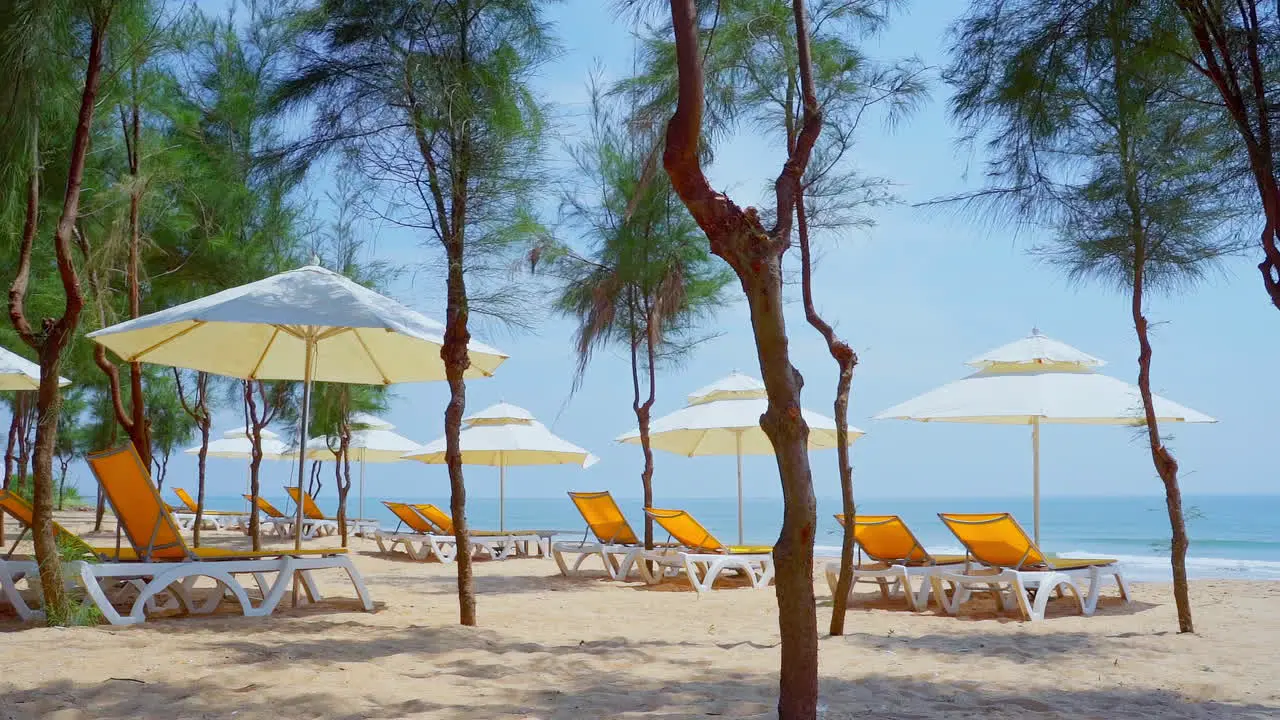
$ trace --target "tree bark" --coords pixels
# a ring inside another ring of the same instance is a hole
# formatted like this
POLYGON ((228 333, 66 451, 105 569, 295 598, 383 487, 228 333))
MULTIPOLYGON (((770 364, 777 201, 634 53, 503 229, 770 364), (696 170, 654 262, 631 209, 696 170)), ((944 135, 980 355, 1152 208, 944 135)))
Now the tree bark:
MULTIPOLYGON (((208 447, 210 441, 211 419, 208 407, 207 393, 209 376, 204 372, 198 372, 196 376, 195 399, 194 403, 188 402, 183 386, 180 369, 173 369, 178 398, 184 410, 194 421, 201 437, 200 449, 197 456, 198 464, 197 506, 193 527, 193 547, 200 547, 205 500, 208 447)), ((256 514, 256 508, 251 511, 256 514)))
MULTIPOLYGON (((250 478, 251 512, 248 532, 252 539, 252 549, 256 551, 261 550, 259 514, 256 509, 260 491, 260 469, 262 460, 261 439, 261 430, 264 425, 259 425, 259 417, 253 385, 258 381, 243 380, 246 423, 251 446, 250 478)), ((301 534, 302 527, 295 527, 293 532, 301 534)))
POLYGON ((444 414, 444 425, 446 441, 446 458, 451 490, 450 506, 457 550, 456 557, 460 621, 462 625, 473 626, 477 624, 472 562, 469 540, 469 530, 465 511, 466 499, 460 443, 461 422, 465 409, 465 382, 463 376, 470 364, 467 349, 470 337, 467 325, 469 315, 463 268, 462 242, 456 236, 447 247, 448 260, 446 327, 441 353, 450 390, 450 399, 444 414))
POLYGON ((813 84, 806 11, 803 0, 793 0, 798 62, 805 109, 800 132, 775 183, 777 220, 773 230, 765 231, 754 208, 743 209, 713 189, 703 174, 698 154, 704 99, 704 83, 697 18, 694 0, 671 0, 678 76, 678 105, 668 125, 663 161, 677 193, 708 238, 712 252, 726 260, 738 276, 748 302, 759 363, 766 390, 767 407, 759 422, 773 445, 784 495, 784 514, 781 532, 774 549, 781 646, 778 715, 785 720, 816 718, 818 688, 817 624, 813 579, 813 547, 816 524, 816 508, 807 451, 808 427, 801 414, 800 395, 804 380, 790 362, 783 309, 781 257, 789 245, 795 201, 801 191, 800 181, 823 123, 813 84))
MULTIPOLYGON (((347 510, 347 499, 351 484, 350 464, 348 455, 350 446, 351 433, 346 417, 348 410, 344 405, 341 411, 344 416, 339 425, 339 445, 338 450, 335 454, 335 481, 339 499, 337 515, 342 548, 348 547, 347 510)), ((345 387, 342 392, 346 392, 345 387)))
POLYGON ((1193 63, 1194 67, 1214 85, 1225 104, 1230 118, 1245 146, 1249 168, 1258 190, 1265 222, 1260 238, 1263 258, 1258 267, 1268 296, 1275 307, 1280 310, 1280 186, 1275 175, 1271 121, 1274 112, 1273 103, 1274 88, 1267 88, 1269 76, 1260 59, 1264 53, 1256 0, 1238 0, 1234 9, 1239 13, 1240 27, 1229 26, 1230 4, 1208 2, 1204 0, 1177 0, 1177 6, 1190 29, 1204 65, 1193 63), (1236 54, 1241 49, 1245 55, 1243 68, 1236 54))
POLYGON ((61 214, 56 225, 53 240, 58 271, 65 297, 63 312, 59 319, 45 318, 39 336, 32 329, 26 317, 24 305, 30 271, 32 240, 24 234, 21 246, 18 272, 10 289, 9 306, 10 318, 19 336, 37 352, 41 371, 37 402, 37 420, 34 461, 32 532, 43 592, 46 623, 64 626, 71 618, 71 608, 67 599, 52 519, 54 482, 52 464, 62 400, 59 385, 62 353, 74 336, 83 306, 83 299, 72 255, 71 244, 79 209, 80 194, 100 76, 103 40, 109 20, 109 11, 105 11, 92 22, 84 86, 68 166, 68 174, 61 214))
POLYGON ((803 303, 807 321, 824 338, 831 356, 836 362, 838 371, 835 400, 833 406, 837 437, 837 459, 841 490, 842 506, 841 512, 844 517, 839 576, 833 600, 833 611, 829 631, 832 636, 842 636, 844 632, 848 597, 852 583, 854 536, 856 514, 848 436, 848 406, 852 379, 858 358, 849 345, 837 337, 832 326, 817 312, 812 293, 812 276, 813 266, 806 208, 802 194, 797 198, 796 209, 797 231, 801 255, 803 303))
MULTIPOLYGON (((644 460, 644 464, 641 475, 643 496, 643 507, 648 508, 653 506, 652 478, 654 471, 654 459, 650 438, 651 409, 656 399, 656 381, 653 318, 646 302, 644 336, 648 365, 647 372, 648 394, 642 401, 639 369, 638 346, 640 341, 635 330, 634 317, 632 324, 632 339, 630 351, 631 369, 633 384, 633 410, 637 418, 640 439, 644 460)), ((644 542, 646 549, 654 549, 654 521, 646 512, 645 517, 644 542)))

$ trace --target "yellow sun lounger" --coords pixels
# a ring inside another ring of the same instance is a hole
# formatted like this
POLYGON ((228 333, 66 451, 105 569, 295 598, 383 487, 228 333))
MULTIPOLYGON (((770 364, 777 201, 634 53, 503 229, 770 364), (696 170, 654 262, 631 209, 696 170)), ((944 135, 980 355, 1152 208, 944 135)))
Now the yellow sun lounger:
POLYGON ((623 513, 608 491, 596 492, 568 492, 569 497, 586 522, 587 527, 580 541, 564 541, 552 543, 552 553, 562 574, 569 577, 578 575, 583 562, 592 557, 600 557, 608 576, 615 580, 622 580, 627 577, 636 560, 644 550, 643 544, 632 529, 623 513), (564 555, 578 555, 571 568, 564 555), (595 536, 595 541, 588 540, 588 534, 595 536))
MULTIPOLYGON (((902 519, 895 515, 858 515, 855 519, 853 530, 859 552, 874 561, 869 563, 855 562, 849 592, 850 601, 857 582, 873 582, 879 585, 883 596, 887 601, 895 590, 901 590, 910 609, 920 611, 927 609, 932 585, 931 577, 942 567, 963 564, 966 556, 932 555, 926 550, 902 519), (919 589, 913 589, 913 580, 919 580, 919 589)), ((839 566, 837 562, 825 565, 825 573, 832 595, 837 592, 839 566)), ((837 521, 844 527, 847 523, 847 515, 836 514, 837 521)))
MULTIPOLYGON (((250 494, 241 494, 244 499, 255 506, 260 515, 260 523, 267 525, 272 533, 283 538, 292 538, 292 528, 296 519, 292 516, 286 515, 267 500, 261 496, 255 498, 250 494)), ((250 518, 246 515, 242 520, 243 529, 248 532, 250 518)), ((304 538, 310 539, 310 535, 304 533, 304 538)))
MULTIPOLYGON (((303 511, 304 537, 323 536, 337 533, 339 528, 337 518, 325 516, 309 494, 301 494, 303 511)), ((354 533, 371 532, 378 529, 376 521, 347 517, 348 531, 354 533)), ((286 486, 286 490, 290 498, 295 504, 299 502, 300 493, 296 486, 286 486)))
MULTIPOLYGON (((182 504, 178 506, 167 506, 183 530, 189 529, 194 522, 198 507, 196 502, 184 488, 174 486, 170 489, 182 504)), ((210 525, 215 529, 222 530, 228 527, 236 528, 244 521, 244 513, 231 511, 221 511, 205 509, 201 516, 202 522, 210 525), (235 519, 228 526, 227 519, 235 519)))
MULTIPOLYGON (((492 552, 498 553, 497 543, 502 543, 506 550, 500 555, 494 557, 505 558, 514 554, 518 556, 549 556, 551 540, 555 533, 549 530, 479 530, 469 529, 469 534, 473 539, 490 538, 492 552)), ((452 518, 449 513, 432 504, 415 504, 411 506, 437 528, 439 534, 452 537, 454 533, 452 518)))
POLYGON ((729 546, 721 543, 685 510, 645 508, 645 512, 667 531, 678 546, 641 552, 640 558, 654 563, 658 569, 656 573, 643 562, 637 561, 636 566, 647 583, 654 584, 662 582, 670 571, 683 571, 696 591, 701 594, 713 589, 716 578, 726 570, 734 570, 746 576, 754 588, 767 587, 772 580, 775 573, 771 546, 729 546))
MULTIPOLYGON (((8 551, 0 555, 0 603, 7 602, 22 620, 42 619, 45 613, 37 607, 32 607, 23 595, 19 586, 24 583, 38 596, 39 567, 33 556, 16 554, 17 547, 32 531, 34 508, 22 497, 7 490, 0 489, 0 514, 6 514, 14 518, 23 528, 8 551)), ((53 526, 56 540, 61 548, 77 545, 81 547, 86 555, 92 554, 101 560, 116 559, 137 559, 130 547, 120 549, 92 547, 85 541, 54 521, 53 526)))
MULTIPOLYGON (((383 504, 400 520, 395 530, 376 529, 372 534, 381 552, 390 553, 401 547, 413 560, 425 561, 433 557, 443 563, 449 563, 456 559, 457 551, 456 538, 451 534, 446 534, 409 504, 383 500, 383 504), (401 532, 401 526, 408 528, 412 532, 401 532)), ((514 548, 514 542, 504 535, 499 541, 488 537, 471 537, 472 555, 479 558, 502 559, 514 548)))
POLYGON ((1050 558, 1042 552, 1009 513, 963 514, 939 513, 940 518, 965 547, 971 560, 986 567, 961 571, 940 571, 932 577, 935 592, 945 612, 954 615, 975 590, 991 590, 1000 609, 1005 609, 1004 588, 1011 589, 1024 620, 1043 620, 1048 601, 1056 589, 1072 597, 1083 615, 1092 615, 1096 609, 1102 584, 1114 582, 1125 602, 1129 602, 1129 589, 1114 559, 1066 559, 1050 558), (943 582, 954 583, 955 591, 949 595, 943 589, 943 582), (1080 586, 1087 581, 1087 588, 1080 586))
POLYGON ((89 602, 95 604, 111 624, 137 624, 145 621, 146 611, 154 606, 154 598, 161 593, 171 595, 191 614, 211 614, 228 595, 235 599, 245 616, 267 616, 273 612, 296 575, 311 600, 321 598, 311 573, 323 569, 341 569, 347 574, 364 609, 373 610, 372 602, 357 569, 342 550, 295 551, 291 550, 242 551, 219 548, 189 548, 179 528, 160 497, 132 445, 89 455, 87 460, 117 518, 120 529, 136 556, 136 560, 93 563, 79 561, 69 564, 80 578, 89 602), (101 590, 102 580, 138 580, 139 590, 130 610, 121 615, 101 590), (199 603, 192 591, 198 578, 209 578, 219 586, 199 603), (263 597, 255 606, 237 576, 251 575, 263 597))

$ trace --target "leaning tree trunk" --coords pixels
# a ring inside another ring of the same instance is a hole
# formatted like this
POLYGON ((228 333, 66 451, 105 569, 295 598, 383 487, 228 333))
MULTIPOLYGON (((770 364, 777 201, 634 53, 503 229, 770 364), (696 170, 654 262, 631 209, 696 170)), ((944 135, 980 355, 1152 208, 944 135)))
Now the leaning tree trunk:
POLYGON ((801 189, 800 182, 823 124, 814 86, 804 0, 793 0, 797 60, 804 98, 803 127, 775 183, 777 219, 773 230, 765 231, 754 208, 743 209, 713 189, 703 173, 698 155, 704 102, 704 83, 699 30, 694 0, 671 0, 678 78, 678 105, 668 125, 663 161, 676 192, 709 239, 712 252, 726 260, 738 276, 748 302, 759 363, 766 390, 767 408, 759 423, 773 445, 784 497, 783 524, 774 552, 781 646, 778 715, 784 720, 813 720, 817 713, 818 680, 817 625, 813 578, 813 547, 816 524, 816 507, 807 452, 808 428, 801 414, 800 395, 804 380, 789 360, 782 287, 782 256, 789 245, 794 206, 801 189))
POLYGON ((348 548, 347 507, 347 500, 351 484, 350 464, 348 454, 349 450, 350 436, 349 430, 344 427, 340 431, 339 448, 335 458, 335 480, 338 496, 338 505, 337 518, 341 540, 341 547, 348 548))
POLYGON ((1171 563, 1175 601, 1180 633, 1194 633, 1186 565, 1186 558, 1189 545, 1178 478, 1178 463, 1161 440, 1151 390, 1150 375, 1152 352, 1148 334, 1148 323, 1142 311, 1142 293, 1139 289, 1133 297, 1133 317, 1140 347, 1138 383, 1143 404, 1152 459, 1158 474, 1165 487, 1167 510, 1171 526, 1171 563))
POLYGON ((446 327, 441 354, 450 391, 450 399, 445 411, 444 424, 446 443, 446 461, 451 487, 450 506, 457 550, 456 556, 460 621, 462 625, 474 626, 476 622, 476 604, 468 527, 465 509, 466 499, 460 443, 461 422, 465 409, 465 387, 464 374, 470 365, 467 350, 470 337, 467 325, 469 314, 463 269, 463 257, 461 240, 455 237, 446 247, 448 261, 446 327))
MULTIPOLYGON (((193 547, 199 547, 201 539, 201 526, 203 522, 203 515, 205 507, 208 447, 210 439, 210 423, 208 417, 197 421, 200 432, 201 440, 200 449, 197 456, 198 464, 197 497, 197 506, 193 528, 193 547)), ((256 514, 256 508, 251 510, 251 514, 256 514)))
POLYGON ((817 311, 812 292, 813 265, 806 209, 802 193, 796 203, 797 234, 801 252, 803 305, 808 323, 820 333, 826 342, 829 353, 836 362, 838 371, 835 400, 833 405, 837 439, 837 459, 841 490, 842 507, 841 512, 844 517, 839 575, 833 602, 833 612, 829 629, 831 636, 843 636, 849 595, 852 583, 854 536, 856 515, 848 437, 848 406, 853 374, 858 358, 849 345, 837 337, 832 326, 823 319, 817 311))
MULTIPOLYGON (((12 406, 12 413, 4 460, 4 472, 2 488, 6 491, 10 489, 13 473, 14 462, 16 458, 14 454, 17 431, 20 425, 21 410, 20 405, 24 393, 18 392, 12 406)), ((0 512, 0 546, 5 545, 5 534, 4 527, 5 513, 0 512)))
MULTIPOLYGON (((63 313, 59 319, 45 318, 39 337, 32 329, 24 310, 30 269, 33 233, 24 232, 17 275, 10 288, 9 307, 11 321, 22 340, 37 351, 41 373, 37 398, 37 421, 33 489, 33 514, 32 531, 43 594, 46 621, 52 625, 64 625, 71 619, 52 518, 54 480, 53 475, 53 458, 62 401, 59 382, 63 352, 74 336, 83 306, 83 297, 72 255, 72 238, 79 212, 80 194, 91 131, 101 68, 103 40, 110 14, 105 12, 92 23, 86 71, 77 123, 69 157, 67 181, 61 213, 56 224, 53 241, 58 271, 65 297, 63 313)), ((33 136, 33 161, 38 158, 38 147, 33 136)), ((36 212, 28 211, 28 224, 34 224, 36 212)), ((32 167, 33 179, 40 169, 38 163, 32 167)))

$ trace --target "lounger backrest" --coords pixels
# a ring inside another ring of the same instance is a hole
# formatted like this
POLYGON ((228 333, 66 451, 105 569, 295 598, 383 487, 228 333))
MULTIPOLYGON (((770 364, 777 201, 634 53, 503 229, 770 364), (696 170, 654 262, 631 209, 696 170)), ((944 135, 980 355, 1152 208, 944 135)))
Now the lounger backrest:
POLYGON ((686 511, 669 509, 645 508, 645 512, 662 526, 676 542, 685 547, 699 551, 717 552, 725 550, 725 546, 721 543, 695 519, 686 511))
POLYGON ((438 532, 449 535, 455 534, 452 519, 449 514, 432 504, 415 504, 411 507, 424 517, 424 518, 436 527, 438 532))
POLYGON ((619 507, 608 491, 601 492, 568 492, 569 496, 587 523, 591 531, 601 543, 610 544, 638 545, 639 541, 619 507))
POLYGON ((310 495, 300 493, 298 488, 294 486, 290 486, 286 488, 289 495, 295 503, 300 502, 299 496, 301 496, 301 502, 303 509, 304 517, 311 519, 326 519, 310 495))
MULTIPOLYGON (((256 499, 256 505, 258 509, 272 518, 283 518, 287 517, 265 499, 259 495, 256 499)), ((255 498, 251 495, 244 493, 243 498, 248 501, 254 502, 255 498)))
POLYGON ((401 522, 416 532, 424 534, 433 534, 435 531, 434 527, 429 523, 408 504, 395 502, 383 501, 383 504, 397 516, 401 522))
POLYGON ((177 524, 163 502, 144 465, 131 444, 119 448, 89 455, 87 460, 116 516, 122 531, 141 560, 182 560, 192 557, 177 524))
MULTIPOLYGON (((931 557, 901 518, 895 515, 856 515, 854 525, 854 537, 864 554, 877 561, 889 563, 920 564, 931 562, 931 557)), ((838 513, 835 518, 843 526, 847 524, 847 516, 838 513)))
POLYGON ((965 514, 940 513, 939 517, 961 542, 972 557, 982 563, 993 567, 1018 568, 1043 564, 1045 559, 1038 547, 1009 513, 965 514))
POLYGON ((178 487, 173 487, 172 489, 174 493, 185 506, 193 513, 197 511, 198 505, 185 489, 178 487))
MULTIPOLYGON (((31 504, 24 498, 8 490, 0 489, 0 513, 6 513, 10 515, 26 528, 32 528, 33 524, 34 510, 31 504)), ((78 537, 54 521, 55 536, 72 537, 78 537)))

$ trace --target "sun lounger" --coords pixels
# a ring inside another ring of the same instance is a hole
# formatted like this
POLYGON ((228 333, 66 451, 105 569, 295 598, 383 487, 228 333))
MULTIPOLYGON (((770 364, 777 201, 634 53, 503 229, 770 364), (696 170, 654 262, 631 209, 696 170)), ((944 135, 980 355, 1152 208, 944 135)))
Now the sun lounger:
MULTIPOLYGON (((910 609, 920 611, 927 609, 932 585, 931 577, 941 568, 964 564, 965 556, 933 555, 926 551, 916 537, 898 515, 857 515, 854 524, 854 537, 860 552, 873 562, 864 563, 855 558, 849 592, 850 601, 857 582, 871 582, 878 584, 885 600, 889 600, 894 590, 901 590, 910 609), (918 582, 918 589, 913 589, 913 581, 918 582)), ((825 574, 832 594, 836 594, 840 567, 838 562, 825 565, 825 574)), ((835 518, 842 526, 846 526, 847 516, 838 513, 835 518)))
POLYGON ((588 525, 580 541, 560 541, 552 544, 552 553, 562 574, 569 577, 578 576, 582 563, 591 557, 599 557, 609 577, 615 580, 625 580, 636 560, 644 550, 644 545, 639 540, 619 507, 608 491, 598 492, 568 492, 569 497, 588 525), (570 567, 564 555, 578 556, 570 567), (594 541, 587 540, 589 534, 594 536, 594 541))
MULTIPOLYGON (((190 529, 195 520, 198 509, 198 505, 185 489, 177 486, 171 488, 174 494, 182 502, 180 506, 167 505, 182 530, 190 529)), ((231 511, 221 511, 205 509, 201 515, 202 522, 218 530, 230 528, 238 528, 244 517, 243 513, 231 511)))
MULTIPOLYGON (((550 555, 550 546, 554 531, 546 530, 479 530, 469 529, 468 534, 473 539, 490 539, 494 542, 502 542, 509 547, 506 556, 519 556, 528 557, 539 556, 546 557, 550 555)), ((411 506, 437 528, 439 533, 452 537, 454 533, 452 516, 433 504, 414 504, 411 506)))
MULTIPOLYGON (((329 535, 338 533, 338 522, 337 518, 325 516, 316 504, 311 496, 306 494, 301 494, 303 510, 305 537, 329 535)), ((378 526, 376 521, 364 519, 348 518, 347 523, 348 532, 361 533, 376 531, 378 526)), ((298 504, 300 494, 297 486, 288 486, 286 489, 292 501, 298 504)))
POLYGON ((975 590, 992 592, 1000 609, 1005 609, 1004 588, 1011 589, 1024 620, 1043 620, 1048 601, 1055 591, 1071 597, 1081 613, 1087 616, 1095 612, 1103 583, 1115 583, 1124 602, 1129 602, 1129 589, 1114 559, 1059 559, 1046 556, 1009 513, 969 514, 940 513, 939 516, 965 547, 971 560, 984 566, 967 570, 940 570, 931 577, 941 607, 949 614, 955 614, 975 590), (954 593, 945 593, 943 582, 954 583, 954 593))
POLYGON ((661 583, 670 571, 683 571, 698 594, 712 590, 717 577, 726 570, 734 570, 747 577, 754 588, 767 587, 775 575, 771 546, 728 546, 721 543, 685 510, 645 508, 645 512, 667 531, 678 546, 643 551, 635 564, 647 584, 661 583), (651 561, 658 567, 656 572, 639 559, 651 561))
MULTIPOLYGON (((39 582, 39 567, 33 556, 15 554, 17 547, 32 530, 34 509, 22 496, 0 489, 0 513, 8 514, 24 527, 11 548, 0 557, 0 601, 7 602, 23 621, 45 618, 38 604, 43 600, 39 582), (25 582, 36 604, 33 608, 18 586, 25 582)), ((55 538, 66 557, 66 548, 79 546, 85 556, 92 556, 100 561, 123 560, 137 560, 136 553, 129 547, 92 547, 84 540, 55 522, 53 524, 55 538)), ((140 591, 144 585, 138 579, 117 582, 100 582, 101 590, 110 596, 112 603, 123 601, 129 590, 140 591)), ((75 591, 79 586, 77 573, 69 572, 64 563, 64 581, 69 591, 75 591)), ((176 601, 163 604, 153 597, 148 610, 176 609, 176 601)))
MULTIPOLYGON (((453 535, 444 533, 409 504, 383 501, 384 505, 398 518, 399 522, 394 530, 379 529, 372 534, 381 552, 393 553, 399 546, 414 560, 424 561, 433 557, 443 563, 449 563, 457 558, 457 542, 453 535), (401 526, 408 528, 409 532, 401 532, 401 526)), ((473 557, 492 559, 505 559, 509 553, 514 551, 514 543, 505 537, 498 539, 490 537, 472 537, 471 544, 473 557)))
MULTIPOLYGON (((292 528, 296 519, 292 516, 286 515, 264 498, 260 496, 256 498, 249 494, 241 495, 246 501, 255 505, 257 510, 260 514, 260 526, 269 532, 282 538, 289 538, 293 537, 292 528)), ((241 520, 242 526, 247 534, 249 528, 250 516, 244 516, 241 520)), ((304 528, 304 538, 310 539, 313 527, 309 525, 304 528)))
POLYGON ((347 574, 364 609, 373 610, 372 602, 357 569, 342 549, 243 551, 218 548, 191 548, 186 544, 176 523, 160 498, 144 466, 130 444, 118 449, 89 455, 87 460, 116 516, 122 532, 134 553, 135 559, 95 563, 80 561, 70 563, 71 571, 78 574, 88 598, 112 624, 137 624, 145 621, 146 613, 157 595, 168 594, 176 598, 188 613, 205 614, 213 612, 228 596, 234 598, 245 616, 268 616, 275 610, 295 575, 310 601, 321 599, 311 573, 324 569, 341 569, 347 574), (128 613, 120 614, 102 591, 101 580, 140 580, 140 590, 128 613), (199 578, 211 578, 217 585, 216 590, 197 603, 194 585, 199 578), (238 577, 251 576, 263 596, 255 605, 238 577))

